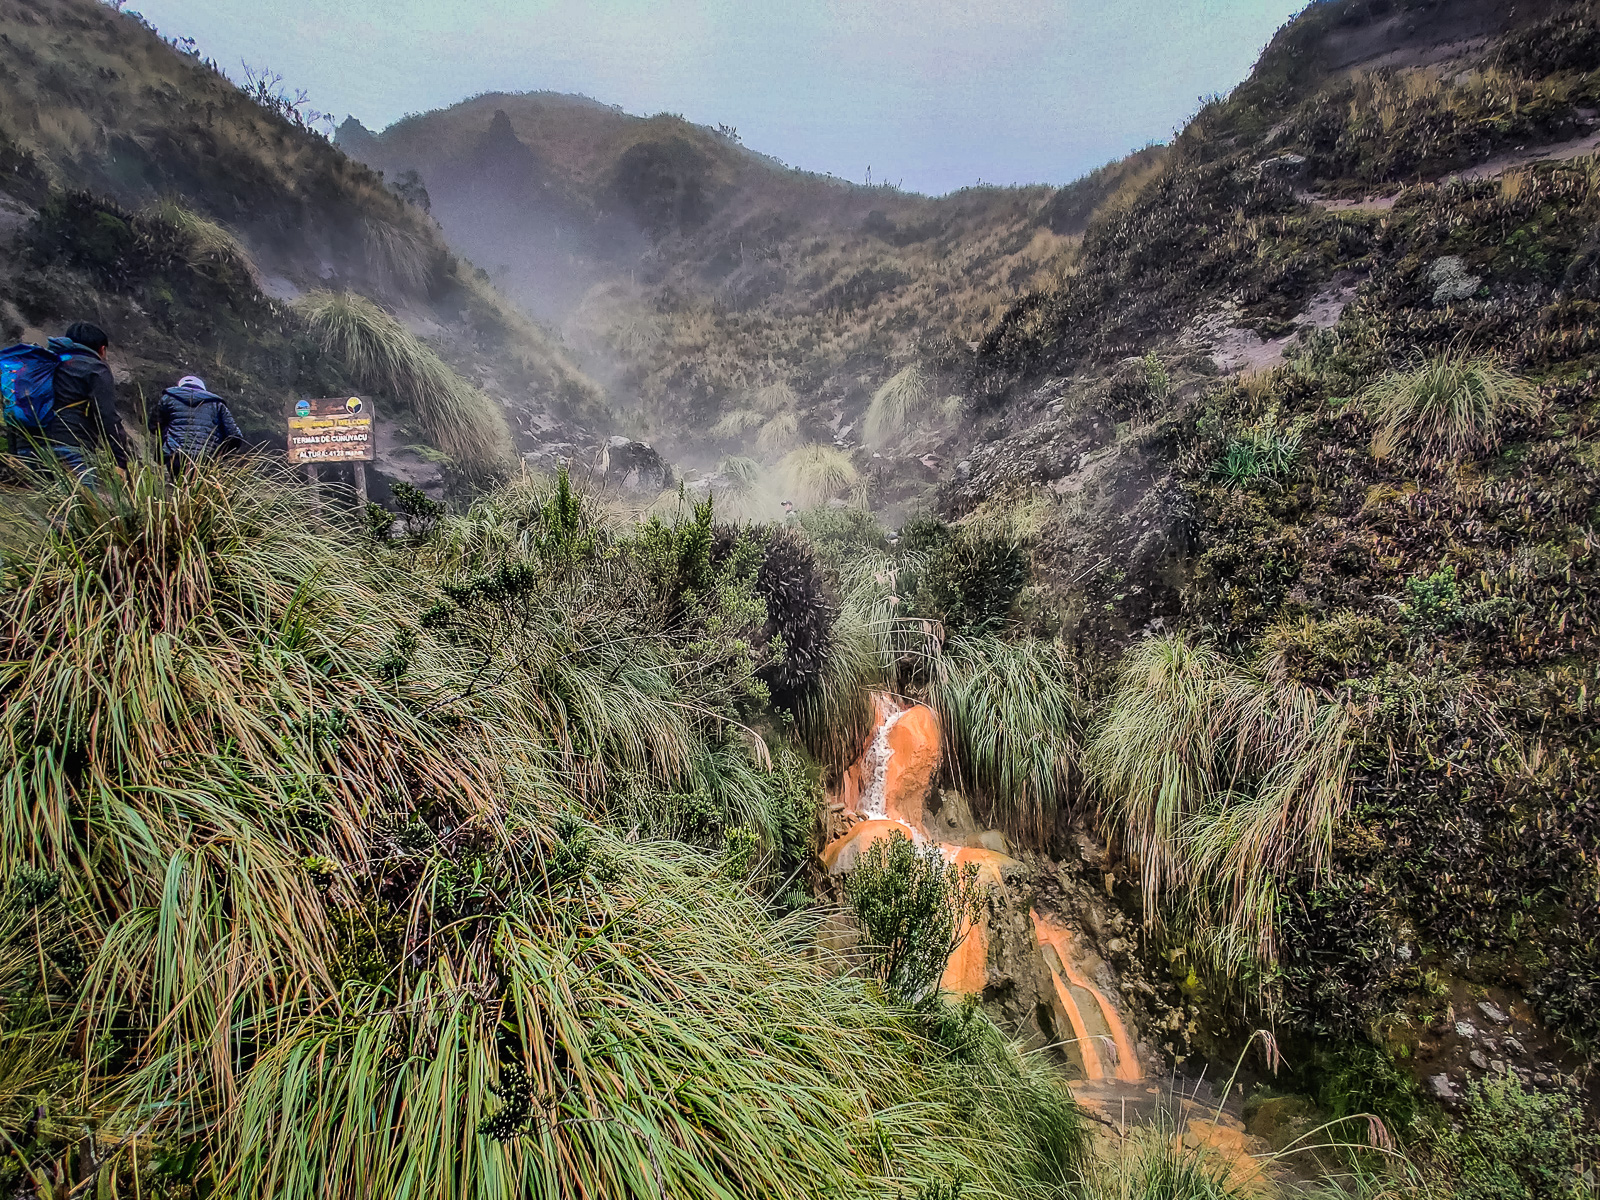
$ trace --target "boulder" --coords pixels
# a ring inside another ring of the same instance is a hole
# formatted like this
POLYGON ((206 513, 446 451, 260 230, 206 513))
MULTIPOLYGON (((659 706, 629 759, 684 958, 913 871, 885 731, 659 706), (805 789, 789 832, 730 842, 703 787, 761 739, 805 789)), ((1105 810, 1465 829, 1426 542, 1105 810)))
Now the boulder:
POLYGON ((649 444, 620 436, 613 436, 604 444, 597 465, 597 473, 605 484, 618 487, 625 491, 654 495, 672 487, 674 479, 671 467, 649 444))

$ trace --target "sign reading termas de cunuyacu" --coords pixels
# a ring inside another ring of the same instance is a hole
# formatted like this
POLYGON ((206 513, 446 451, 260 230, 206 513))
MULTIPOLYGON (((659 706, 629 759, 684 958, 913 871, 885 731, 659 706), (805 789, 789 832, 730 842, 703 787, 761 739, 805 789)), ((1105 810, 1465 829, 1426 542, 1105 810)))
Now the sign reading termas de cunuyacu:
POLYGON ((327 399, 302 399, 291 402, 288 408, 288 463, 293 464, 313 464, 333 462, 373 461, 375 457, 374 421, 375 414, 372 402, 355 396, 327 399))

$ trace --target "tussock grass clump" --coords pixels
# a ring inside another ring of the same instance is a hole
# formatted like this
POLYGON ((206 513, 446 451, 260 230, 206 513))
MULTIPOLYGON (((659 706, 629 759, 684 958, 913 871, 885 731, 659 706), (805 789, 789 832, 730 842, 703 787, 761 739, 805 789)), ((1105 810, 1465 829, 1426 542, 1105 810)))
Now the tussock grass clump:
POLYGON ((1536 387, 1507 370, 1494 355, 1475 355, 1460 346, 1429 358, 1419 359, 1411 370, 1389 374, 1368 389, 1365 398, 1374 406, 1380 427, 1371 444, 1374 455, 1382 459, 1406 443, 1421 451, 1459 458, 1475 451, 1488 452, 1498 446, 1503 427, 1511 417, 1533 417, 1540 409, 1540 399, 1536 387))
POLYGON ((436 243, 419 231, 405 227, 391 219, 376 219, 369 217, 362 219, 362 231, 368 268, 377 286, 388 294, 403 296, 425 295, 436 259, 441 257, 436 243))
POLYGON ((807 508, 854 493, 861 481, 859 472, 845 453, 831 447, 815 444, 804 446, 789 453, 777 465, 777 477, 788 498, 802 508, 807 508))
POLYGON ((908 431, 911 422, 927 405, 931 390, 929 375, 919 363, 912 363, 898 372, 877 389, 872 398, 865 417, 864 433, 867 443, 877 449, 898 441, 908 431))
POLYGON ((435 444, 462 467, 498 467, 509 459, 512 444, 503 414, 487 397, 460 378, 436 355, 375 303, 353 293, 314 293, 300 302, 312 334, 325 353, 335 357, 360 385, 391 396, 410 406, 435 444))
POLYGON ((757 452, 769 461, 791 450, 800 439, 798 417, 794 410, 761 417, 754 444, 757 452))
POLYGON ((1257 1180, 1237 1178, 1235 1167, 1222 1153, 1204 1147, 1190 1148, 1172 1128, 1168 1120, 1135 1131, 1120 1142, 1115 1151, 1098 1157, 1090 1174, 1088 1193, 1098 1200, 1245 1200, 1259 1191, 1257 1180))
MULTIPOLYGON (((182 1160, 196 1187, 221 1194, 340 1200, 369 1196, 872 1197, 953 1177, 1000 1196, 1057 1196, 1076 1179, 1077 1110, 1003 1045, 952 1050, 845 976, 816 969, 809 926, 773 922, 711 856, 679 843, 627 839, 604 824, 606 776, 628 771, 660 791, 704 774, 706 757, 731 754, 730 726, 753 696, 737 632, 750 617, 736 584, 701 574, 710 515, 609 541, 570 488, 510 493, 433 566, 418 547, 362 549, 247 464, 206 464, 174 488, 160 469, 135 464, 128 481, 12 506, 1 529, 8 584, 0 599, 0 864, 36 915, 18 935, 27 954, 0 953, 0 972, 41 972, 28 1022, 0 1029, 4 1080, 28 1104, 0 1108, 5 1134, 65 1161, 92 1117, 104 1190, 125 1194, 161 1160, 182 1160)), ((748 764, 716 767, 748 789, 748 764)))
POLYGON ((207 261, 226 263, 241 267, 259 286, 259 273, 250 254, 236 236, 220 224, 197 214, 174 199, 167 198, 145 210, 147 215, 165 223, 181 233, 188 240, 190 265, 195 266, 207 261))
POLYGON ((1334 826, 1348 806, 1351 745, 1343 708, 1292 682, 1268 683, 1229 662, 1211 647, 1169 637, 1150 639, 1130 649, 1122 664, 1117 689, 1087 748, 1083 767, 1104 798, 1109 832, 1121 838, 1141 864, 1146 911, 1152 917, 1174 904, 1184 919, 1193 923, 1225 966, 1255 956, 1271 961, 1275 951, 1276 882, 1292 869, 1321 870, 1328 860, 1334 826))
POLYGON ((932 674, 929 696, 943 724, 951 768, 958 781, 980 801, 989 820, 1020 841, 1042 846, 1056 815, 1072 801, 1086 710, 1074 663, 1059 645, 1033 640, 1010 644, 994 638, 964 638, 947 645, 932 674))

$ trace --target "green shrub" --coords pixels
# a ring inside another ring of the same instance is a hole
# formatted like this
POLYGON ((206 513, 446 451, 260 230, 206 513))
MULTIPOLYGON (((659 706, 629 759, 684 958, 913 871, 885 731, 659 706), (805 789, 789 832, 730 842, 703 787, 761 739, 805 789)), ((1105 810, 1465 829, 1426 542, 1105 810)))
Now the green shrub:
POLYGON ((1411 631, 1439 633, 1447 631, 1459 621, 1463 611, 1455 567, 1448 564, 1430 576, 1410 578, 1406 582, 1406 599, 1399 604, 1402 619, 1411 631))
POLYGON ((916 613, 942 621, 948 633, 979 635, 998 632, 1011 621, 1017 601, 1031 574, 1027 548, 1015 540, 956 529, 934 543, 922 565, 914 602, 916 613))
POLYGON ((868 943, 872 969, 891 994, 912 1005, 933 997, 951 955, 965 938, 978 917, 983 898, 973 863, 961 867, 946 863, 938 847, 917 848, 908 837, 896 829, 888 839, 877 841, 862 855, 845 881, 844 896, 868 943))
POLYGON ((1459 1200, 1586 1200, 1600 1193, 1600 1144, 1575 1097, 1566 1093, 1544 1093, 1528 1090, 1510 1073, 1471 1082, 1459 1119, 1432 1139, 1427 1148, 1433 1165, 1459 1200))
POLYGON ((886 551, 888 547, 887 535, 877 520, 867 509, 854 507, 834 508, 825 507, 806 510, 799 517, 800 525, 826 563, 836 571, 849 559, 866 550, 886 551))
POLYGON ((1421 1096, 1414 1080, 1383 1049, 1368 1042, 1354 1042, 1315 1050, 1306 1070, 1318 1105, 1334 1119, 1370 1115, 1379 1117, 1394 1136, 1409 1137, 1422 1112, 1421 1096))

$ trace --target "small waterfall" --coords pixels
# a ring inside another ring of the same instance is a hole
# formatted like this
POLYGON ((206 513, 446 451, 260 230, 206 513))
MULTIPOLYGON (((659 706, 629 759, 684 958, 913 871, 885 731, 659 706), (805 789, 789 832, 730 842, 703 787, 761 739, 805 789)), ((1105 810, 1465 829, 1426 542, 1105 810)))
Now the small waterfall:
MULTIPOLYGON (((927 706, 904 704, 885 694, 873 696, 876 720, 871 739, 839 785, 838 810, 845 814, 845 829, 823 849, 823 867, 835 874, 847 873, 867 847, 903 831, 919 846, 935 845, 948 863, 976 866, 981 883, 1004 893, 1005 873, 1017 865, 1006 853, 985 847, 943 841, 944 827, 926 828, 925 800, 936 785, 941 755, 939 718, 927 706)), ((1090 1079, 1137 1082, 1142 1076, 1131 1038, 1112 1002, 1083 976, 1071 951, 1071 933, 1031 912, 1042 960, 1090 1079)), ((997 938, 985 911, 947 963, 941 986, 954 993, 981 994, 989 984, 989 953, 997 938)), ((970 844, 974 835, 968 828, 962 838, 970 844)))
POLYGON ((887 817, 887 800, 890 775, 889 764, 894 752, 888 741, 891 731, 907 712, 889 697, 878 695, 874 697, 878 718, 874 735, 863 756, 863 792, 859 804, 859 812, 865 820, 883 819, 887 817))

